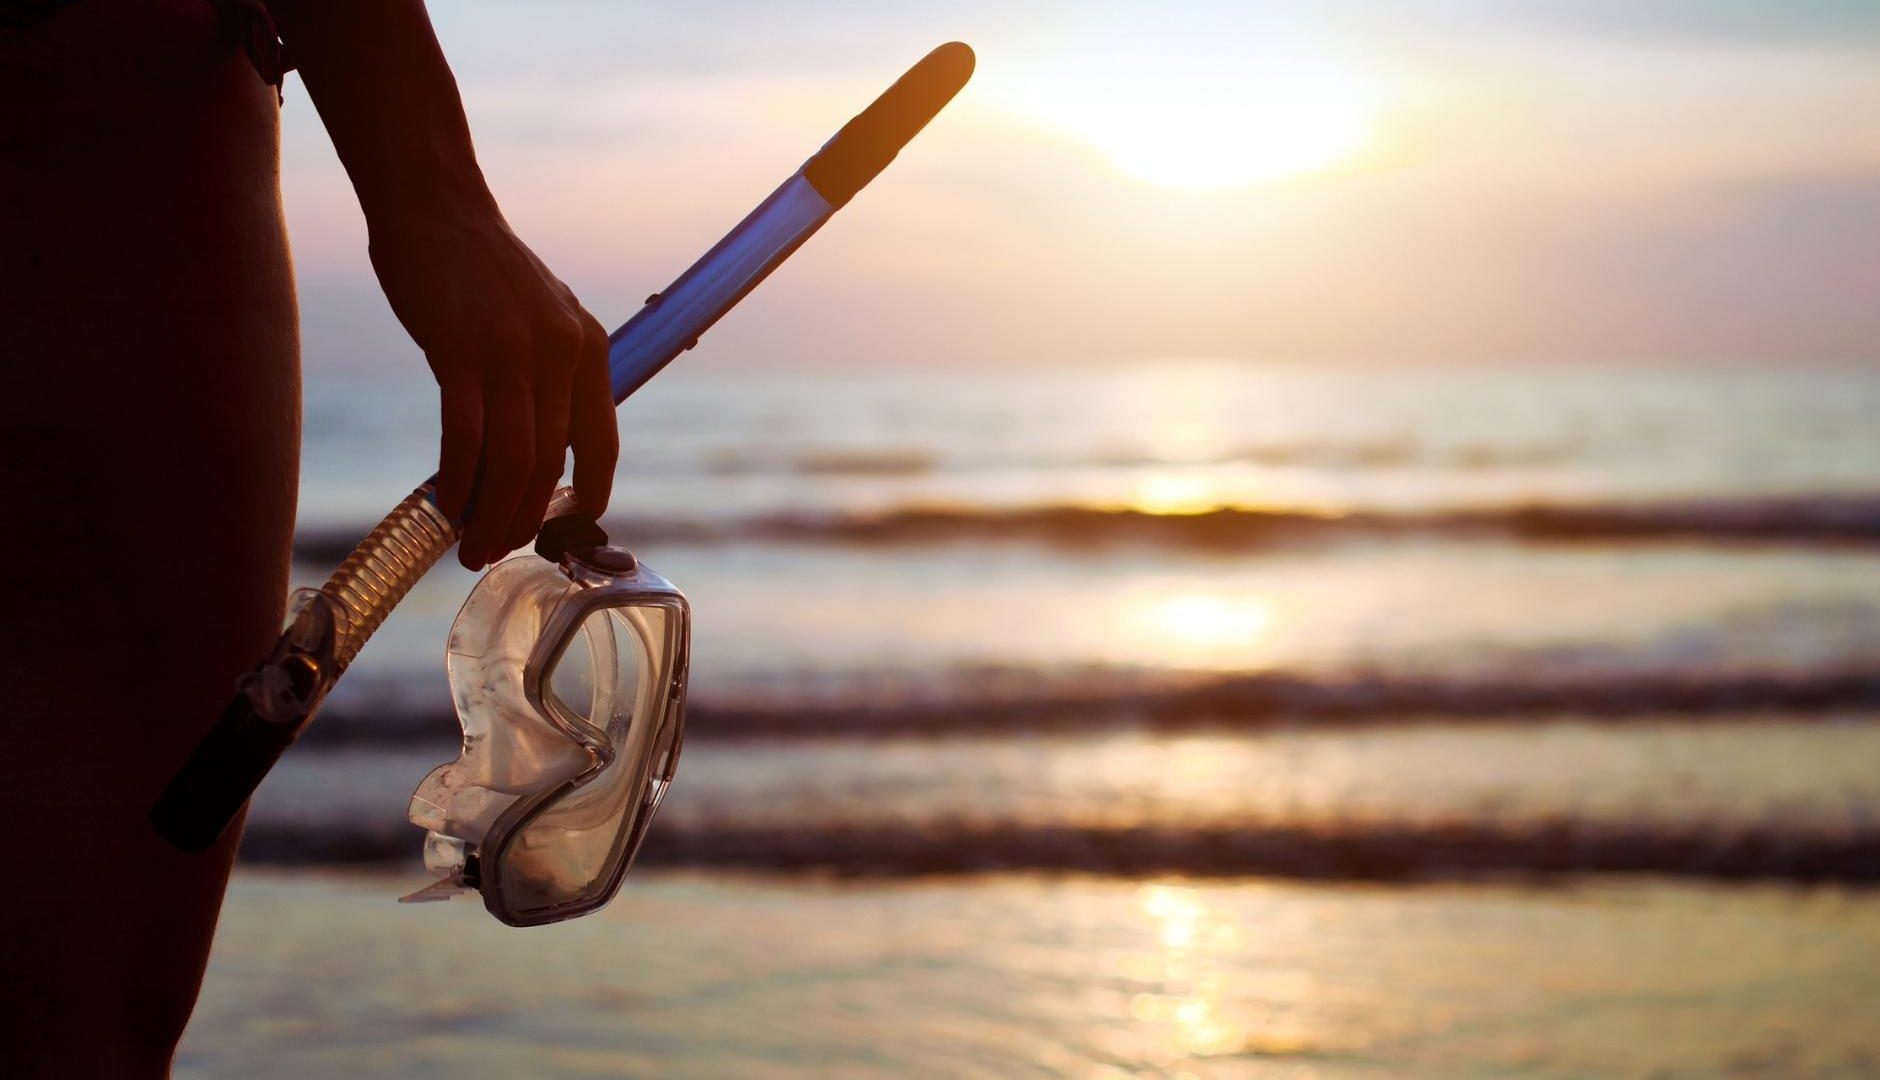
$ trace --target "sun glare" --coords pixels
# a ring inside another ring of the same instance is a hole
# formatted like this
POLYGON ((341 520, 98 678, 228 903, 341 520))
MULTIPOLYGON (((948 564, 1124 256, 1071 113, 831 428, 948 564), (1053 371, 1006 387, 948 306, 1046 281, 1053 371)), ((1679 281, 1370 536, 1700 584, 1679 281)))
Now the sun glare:
POLYGON ((1158 187, 1186 191, 1218 190, 1278 181, 1322 172, 1354 160, 1373 140, 1376 108, 1371 82, 1361 72, 1326 55, 1301 48, 1266 52, 1225 50, 1206 57, 1183 51, 1038 75, 1024 94, 1026 108, 1044 122, 1082 140, 1104 154, 1122 172, 1158 187))
POLYGON ((1171 472, 1149 474, 1138 481, 1133 499, 1127 504, 1128 508, 1144 513, 1165 516, 1198 515, 1219 509, 1222 504, 1214 484, 1205 476, 1171 472))
POLYGON ((1131 605, 1129 616, 1137 632, 1165 662, 1178 667, 1204 668, 1253 666, 1269 642, 1277 613, 1266 599, 1252 596, 1224 596, 1206 592, 1194 591, 1142 598, 1131 605))
POLYGON ((1161 605, 1160 618, 1164 631, 1192 643, 1213 647, 1246 647, 1258 644, 1272 624, 1272 611, 1259 600, 1233 599, 1202 593, 1188 593, 1170 597, 1161 605))

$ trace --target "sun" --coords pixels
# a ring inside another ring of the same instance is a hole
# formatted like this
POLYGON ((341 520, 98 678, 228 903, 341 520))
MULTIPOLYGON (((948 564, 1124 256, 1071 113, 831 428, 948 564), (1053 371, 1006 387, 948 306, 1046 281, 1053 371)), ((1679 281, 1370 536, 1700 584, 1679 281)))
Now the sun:
POLYGON ((1305 48, 1259 51, 1222 50, 1209 54, 1184 49, 1074 65, 1038 73, 1025 94, 1027 110, 1039 119, 1095 148, 1123 173, 1150 184, 1175 191, 1209 191, 1251 186, 1321 173, 1355 160, 1374 142, 1377 110, 1374 87, 1361 71, 1330 56, 1305 48))

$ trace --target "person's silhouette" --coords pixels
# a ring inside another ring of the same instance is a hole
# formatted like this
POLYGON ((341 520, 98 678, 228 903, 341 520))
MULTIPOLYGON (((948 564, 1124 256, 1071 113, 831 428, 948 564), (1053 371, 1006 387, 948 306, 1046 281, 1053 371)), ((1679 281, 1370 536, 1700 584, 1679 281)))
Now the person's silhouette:
POLYGON ((204 855, 185 855, 161 841, 143 819, 153 799, 225 702, 232 680, 264 653, 282 624, 295 505, 300 416, 296 301, 278 185, 278 80, 286 59, 295 63, 352 179, 369 226, 372 262, 394 311, 423 351, 442 389, 441 507, 466 521, 460 560, 478 568, 530 539, 573 446, 575 486, 584 507, 605 508, 617 449, 603 329, 507 226, 481 176, 453 79, 419 0, 0 0, 0 471, 5 619, 0 621, 1 804, 13 843, 0 919, 0 1057, 11 1075, 163 1075, 195 1000, 238 831, 204 855))

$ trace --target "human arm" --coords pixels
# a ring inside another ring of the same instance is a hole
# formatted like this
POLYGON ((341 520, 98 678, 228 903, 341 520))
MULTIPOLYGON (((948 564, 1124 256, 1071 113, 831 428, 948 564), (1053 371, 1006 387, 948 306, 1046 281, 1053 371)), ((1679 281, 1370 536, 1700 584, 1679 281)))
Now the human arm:
POLYGON ((446 515, 465 522, 458 558, 466 567, 479 567, 530 541, 562 471, 566 447, 575 450, 573 482, 582 509, 597 514, 606 507, 617 450, 617 435, 607 373, 607 337, 602 327, 508 227, 479 169, 459 94, 421 0, 268 0, 268 7, 355 187, 369 229, 371 260, 394 312, 422 350, 439 384, 443 411, 437 503, 446 515))

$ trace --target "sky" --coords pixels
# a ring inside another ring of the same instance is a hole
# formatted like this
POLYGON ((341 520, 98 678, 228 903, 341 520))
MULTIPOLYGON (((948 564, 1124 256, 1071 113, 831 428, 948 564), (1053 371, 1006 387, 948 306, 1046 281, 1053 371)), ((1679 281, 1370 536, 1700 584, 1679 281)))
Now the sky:
MULTIPOLYGON (((433 21, 457 73, 485 171, 511 223, 610 328, 688 265, 846 120, 934 44, 963 39, 978 52, 975 80, 881 178, 710 335, 697 354, 722 364, 1071 364, 1197 357, 1251 362, 1880 364, 1880 5, 1867 0, 1809 3, 1750 0, 1420 0, 1294 3, 841 3, 432 0, 433 21)), ((311 372, 421 363, 378 294, 365 253, 365 227, 303 87, 290 80, 284 118, 283 186, 301 288, 306 361, 311 372)))

